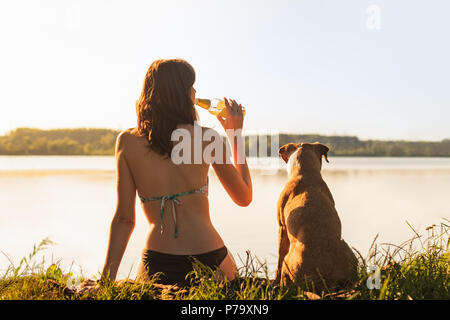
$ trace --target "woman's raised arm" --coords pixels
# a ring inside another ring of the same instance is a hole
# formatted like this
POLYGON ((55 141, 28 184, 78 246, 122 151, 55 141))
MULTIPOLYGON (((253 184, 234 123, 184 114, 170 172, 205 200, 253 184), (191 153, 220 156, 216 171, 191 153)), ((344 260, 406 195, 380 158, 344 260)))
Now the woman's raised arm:
POLYGON ((213 167, 219 179, 227 192, 236 204, 243 206, 248 206, 252 200, 252 182, 245 155, 245 149, 244 140, 242 136, 243 119, 242 106, 237 104, 235 100, 231 100, 231 105, 225 97, 224 99, 228 114, 226 119, 222 119, 219 115, 217 118, 225 130, 231 145, 234 165, 230 163, 229 164, 227 150, 225 142, 222 142, 223 157, 212 164, 213 167))

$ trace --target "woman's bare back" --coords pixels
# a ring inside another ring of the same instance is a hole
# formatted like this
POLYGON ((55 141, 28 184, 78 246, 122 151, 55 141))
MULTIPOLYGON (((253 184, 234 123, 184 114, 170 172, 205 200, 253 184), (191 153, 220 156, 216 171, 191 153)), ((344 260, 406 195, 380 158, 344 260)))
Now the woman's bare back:
MULTIPOLYGON (((146 249, 173 254, 198 254, 214 250, 222 247, 224 243, 212 224, 210 218, 208 198, 206 194, 194 193, 179 198, 181 205, 173 204, 176 208, 176 222, 178 229, 178 238, 174 237, 175 222, 173 217, 171 199, 165 202, 163 220, 163 232, 161 235, 161 200, 142 203, 143 210, 150 225, 150 230, 146 243, 146 249)), ((124 152, 127 163, 135 183, 138 195, 144 197, 156 197, 174 194, 201 188, 206 183, 210 165, 202 160, 202 164, 185 163, 177 164, 150 149, 146 138, 138 135, 135 129, 130 129, 123 133, 126 144, 124 152)), ((178 128, 186 129, 191 133, 192 141, 191 145, 193 149, 194 131, 194 125, 179 125, 178 128)), ((202 141, 202 150, 208 144, 202 141)), ((181 142, 174 142, 175 145, 181 142)))

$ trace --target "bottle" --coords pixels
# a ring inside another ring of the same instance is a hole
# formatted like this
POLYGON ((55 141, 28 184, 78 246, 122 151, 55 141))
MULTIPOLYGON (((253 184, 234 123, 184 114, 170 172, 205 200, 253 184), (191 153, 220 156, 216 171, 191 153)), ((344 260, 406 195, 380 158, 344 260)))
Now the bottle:
MULTIPOLYGON (((226 106, 224 101, 220 99, 215 98, 211 100, 207 99, 197 99, 195 100, 195 104, 207 110, 212 114, 216 116, 219 115, 225 119, 227 115, 227 111, 226 106)), ((245 116, 245 109, 243 106, 242 109, 243 116, 245 116)))

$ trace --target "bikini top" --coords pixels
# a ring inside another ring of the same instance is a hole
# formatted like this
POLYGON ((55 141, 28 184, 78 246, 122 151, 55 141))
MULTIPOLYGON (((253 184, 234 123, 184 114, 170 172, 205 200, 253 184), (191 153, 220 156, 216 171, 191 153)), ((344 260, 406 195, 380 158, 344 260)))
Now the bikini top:
POLYGON ((165 201, 172 200, 172 211, 175 225, 174 238, 178 238, 178 230, 176 220, 176 214, 175 207, 174 203, 181 206, 182 202, 178 197, 185 196, 190 194, 199 193, 208 195, 208 190, 209 178, 207 175, 207 181, 205 185, 198 189, 188 191, 174 194, 157 197, 143 197, 139 196, 142 203, 151 201, 156 200, 161 200, 160 219, 161 217, 161 235, 163 232, 163 217, 164 211, 165 201))

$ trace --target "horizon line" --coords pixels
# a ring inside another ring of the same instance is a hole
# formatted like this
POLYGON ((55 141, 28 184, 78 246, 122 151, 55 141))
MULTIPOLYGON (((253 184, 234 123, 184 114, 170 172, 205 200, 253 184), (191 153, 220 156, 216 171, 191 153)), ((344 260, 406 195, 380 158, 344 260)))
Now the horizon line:
MULTIPOLYGON (((444 138, 440 140, 417 140, 397 139, 375 138, 361 139, 359 136, 351 134, 333 134, 311 133, 291 132, 274 129, 271 131, 275 131, 279 134, 288 135, 314 135, 328 137, 349 137, 356 138, 361 141, 394 141, 417 142, 443 142, 450 139, 450 137, 444 138)), ((73 127, 66 127, 44 128, 25 126, 21 126, 3 132, 0 129, 0 137, 5 136, 18 129, 34 129, 43 131, 60 130, 66 130, 89 129, 109 130, 120 131, 128 130, 114 127, 85 127, 81 126, 73 127)), ((244 136, 248 136, 256 134, 270 134, 270 129, 263 129, 259 130, 251 129, 247 129, 250 131, 255 131, 254 133, 250 133, 246 134, 244 128, 244 136)))

